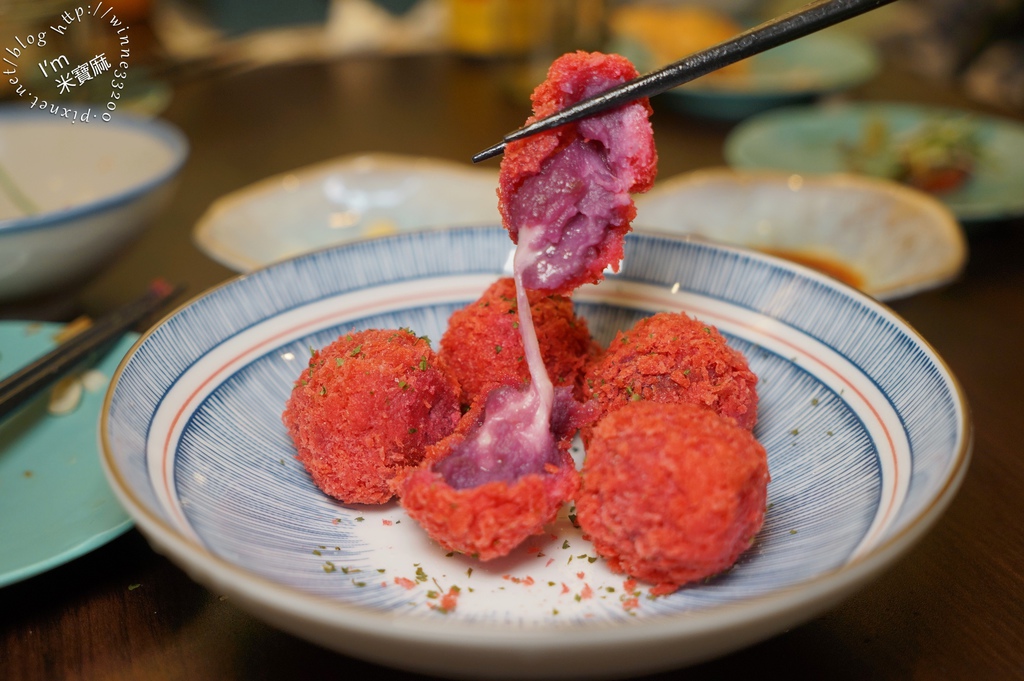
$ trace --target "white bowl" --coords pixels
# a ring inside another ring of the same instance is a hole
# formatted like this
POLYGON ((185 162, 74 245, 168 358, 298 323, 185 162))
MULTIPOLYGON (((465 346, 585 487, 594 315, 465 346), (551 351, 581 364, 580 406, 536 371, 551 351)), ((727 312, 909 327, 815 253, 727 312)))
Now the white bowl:
POLYGON ((438 341, 452 311, 472 301, 505 270, 512 245, 505 231, 496 226, 417 232, 326 249, 238 277, 183 306, 144 336, 121 364, 107 396, 101 421, 102 457, 112 488, 150 542, 208 588, 282 629, 343 653, 410 670, 467 678, 604 678, 671 668, 703 660, 771 636, 821 613, 893 563, 929 529, 954 497, 968 467, 971 427, 963 393, 943 362, 910 327, 873 299, 803 267, 750 251, 664 236, 630 234, 621 273, 577 292, 575 302, 598 341, 608 343, 615 330, 657 310, 684 310, 718 327, 761 377, 757 436, 766 448, 772 477, 765 526, 733 570, 658 599, 627 590, 623 576, 612 574, 564 513, 549 530, 503 559, 486 563, 445 553, 396 505, 346 507, 321 494, 297 459, 280 417, 291 386, 305 368, 310 347, 320 347, 354 328, 405 326, 438 341), (456 607, 440 611, 438 594, 460 587, 456 607))
POLYGON ((950 210, 932 196, 891 181, 844 174, 816 176, 770 171, 741 171, 725 169, 710 169, 676 176, 660 182, 650 192, 637 198, 636 230, 691 235, 769 252, 818 267, 880 300, 892 300, 946 284, 957 277, 967 262, 967 245, 963 230, 950 210))
POLYGON ((120 112, 109 121, 73 122, 45 112, 13 107, 0 111, 0 172, 6 173, 0 184, 0 300, 10 300, 45 293, 83 280, 95 272, 119 250, 148 227, 154 215, 169 201, 174 189, 173 180, 186 159, 189 147, 183 135, 173 126, 160 120, 137 118, 120 112))
POLYGON ((218 199, 201 217, 194 230, 194 241, 209 257, 236 271, 243 272, 329 245, 426 228, 464 226, 500 222, 496 197, 497 171, 439 159, 376 153, 341 157, 263 180, 218 199))

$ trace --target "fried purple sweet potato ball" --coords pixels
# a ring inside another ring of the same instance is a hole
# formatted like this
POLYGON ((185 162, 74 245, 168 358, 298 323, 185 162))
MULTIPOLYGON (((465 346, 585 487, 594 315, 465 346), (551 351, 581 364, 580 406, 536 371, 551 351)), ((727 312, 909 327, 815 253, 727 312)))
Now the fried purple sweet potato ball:
POLYGON ((307 367, 295 383, 282 417, 302 462, 316 485, 329 495, 345 503, 380 504, 393 498, 392 479, 401 471, 419 464, 427 448, 454 431, 461 416, 459 385, 438 360, 427 339, 418 337, 407 329, 390 330, 372 329, 347 334, 320 350, 313 352, 307 367))
MULTIPOLYGON (((681 312, 664 312, 638 320, 632 328, 618 332, 603 355, 586 370, 586 381, 590 396, 606 414, 634 401, 685 402, 700 405, 735 421, 744 428, 752 429, 756 423, 758 397, 756 392, 757 376, 750 370, 746 358, 730 345, 716 328, 681 312)), ((582 433, 585 444, 589 438, 589 428, 582 433)))
POLYGON ((569 388, 557 388, 550 423, 537 422, 536 395, 527 387, 501 386, 476 403, 464 417, 456 432, 429 449, 423 464, 400 480, 397 487, 403 508, 436 541, 447 550, 469 554, 486 561, 508 554, 528 537, 540 532, 556 515, 561 506, 576 494, 579 476, 568 450, 574 432, 593 417, 593 407, 575 402, 569 388))
MULTIPOLYGON (((499 176, 499 209, 513 242, 531 249, 532 264, 523 270, 523 284, 527 289, 566 294, 583 284, 599 282, 607 266, 617 270, 623 255, 623 240, 637 211, 630 194, 646 191, 652 186, 656 173, 657 157, 649 115, 653 112, 646 97, 611 110, 506 145, 499 176)), ((527 124, 639 75, 634 66, 621 55, 580 52, 566 54, 551 63, 546 80, 531 94, 534 113, 527 124)))
POLYGON ((766 452, 749 430, 698 405, 679 403, 632 402, 602 418, 595 426, 583 466, 581 490, 576 500, 577 519, 586 537, 593 541, 598 554, 606 559, 612 570, 655 585, 652 594, 669 594, 682 585, 727 570, 750 545, 764 521, 769 474, 766 452))
MULTIPOLYGON (((439 355, 460 383, 467 405, 499 385, 509 383, 515 384, 529 381, 530 375, 520 328, 515 286, 511 277, 497 279, 476 301, 452 313, 439 345, 439 355)), ((528 291, 527 296, 542 358, 549 377, 554 386, 572 386, 581 395, 584 371, 589 359, 597 355, 600 349, 591 336, 586 320, 576 315, 570 298, 558 295, 550 295, 537 291, 528 291)))

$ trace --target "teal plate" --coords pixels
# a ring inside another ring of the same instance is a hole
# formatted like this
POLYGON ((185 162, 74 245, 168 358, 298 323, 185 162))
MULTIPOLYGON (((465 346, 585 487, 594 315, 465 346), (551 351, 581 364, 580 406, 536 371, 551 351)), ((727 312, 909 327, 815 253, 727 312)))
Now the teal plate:
MULTIPOLYGON (((49 413, 47 395, 39 396, 0 423, 0 587, 37 575, 96 549, 128 530, 133 524, 112 493, 104 475, 99 458, 97 428, 106 388, 121 358, 127 353, 137 336, 126 336, 93 368, 105 377, 101 385, 82 390, 82 399, 74 410, 61 416, 49 413)), ((53 337, 62 325, 52 323, 0 321, 0 376, 6 376, 52 349, 56 344, 53 337)))
MULTIPOLYGON (((849 171, 842 150, 844 145, 855 145, 862 140, 866 124, 872 121, 883 122, 894 138, 930 120, 970 115, 963 110, 890 103, 859 103, 824 107, 791 107, 761 114, 738 125, 730 134, 725 143, 725 156, 730 166, 748 169, 774 169, 803 174, 823 174, 849 171)), ((1011 120, 991 116, 971 115, 981 147, 981 155, 971 179, 956 191, 938 196, 962 222, 985 222, 1024 216, 1024 126, 1011 120)))
MULTIPOLYGON (((737 121, 773 108, 809 102, 818 97, 844 91, 868 81, 878 72, 880 61, 877 50, 868 42, 855 36, 835 32, 813 34, 777 47, 751 58, 746 72, 732 75, 722 72, 710 78, 701 78, 666 92, 661 99, 670 107, 680 112, 704 118, 732 121, 737 121)), ((649 64, 650 68, 662 65, 649 64)))

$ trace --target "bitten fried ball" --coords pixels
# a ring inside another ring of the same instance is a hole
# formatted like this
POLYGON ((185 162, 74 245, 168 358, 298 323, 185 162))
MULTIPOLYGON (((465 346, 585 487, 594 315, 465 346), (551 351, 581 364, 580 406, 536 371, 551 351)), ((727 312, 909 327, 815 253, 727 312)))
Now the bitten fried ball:
POLYGON ((372 329, 346 334, 321 350, 313 352, 307 368, 296 381, 282 418, 295 444, 298 457, 323 492, 346 503, 382 504, 393 497, 391 482, 398 472, 421 462, 425 449, 454 431, 461 414, 459 385, 444 368, 426 340, 407 329, 390 330, 372 329))
MULTIPOLYGON (((750 369, 744 356, 729 345, 716 328, 680 312, 663 312, 639 320, 628 330, 618 332, 603 355, 586 370, 586 382, 590 397, 598 402, 603 413, 608 413, 634 401, 683 402, 704 406, 723 416, 732 418, 743 427, 752 429, 756 422, 758 397, 756 391, 757 377, 750 369)), ((590 435, 586 428, 583 433, 585 443, 590 435)))
MULTIPOLYGON (((499 174, 498 207, 512 240, 531 251, 529 262, 522 272, 525 287, 553 293, 567 294, 581 285, 600 281, 607 266, 617 270, 623 255, 623 240, 637 211, 630 194, 647 191, 652 185, 657 171, 657 157, 649 115, 653 112, 646 97, 506 145, 499 174), (530 235, 520 244, 524 231, 530 235)), ((533 113, 527 123, 554 113, 574 103, 638 76, 636 68, 622 55, 578 51, 562 55, 551 64, 545 81, 532 93, 533 113)))
POLYGON ((576 494, 580 480, 569 450, 572 437, 580 425, 592 418, 593 407, 574 401, 568 388, 556 388, 551 422, 538 431, 530 422, 507 418, 512 414, 535 411, 535 396, 528 387, 502 386, 478 400, 464 417, 454 433, 432 447, 419 467, 401 475, 397 484, 403 509, 436 541, 447 550, 469 554, 485 561, 504 556, 555 518, 559 508, 576 494))
POLYGON ((613 571, 653 584, 652 594, 667 594, 687 583, 727 570, 751 544, 764 520, 769 474, 766 453, 750 431, 706 409, 690 404, 634 402, 607 415, 595 426, 582 471, 582 485, 576 501, 578 524, 613 571))
MULTIPOLYGON (((459 382, 467 405, 499 385, 529 381, 529 371, 520 330, 515 288, 513 278, 501 278, 494 283, 474 302, 452 314, 448 326, 439 343, 439 355, 459 382)), ((575 314, 571 300, 563 296, 528 290, 528 298, 542 357, 553 386, 573 386, 579 396, 586 363, 599 352, 599 347, 592 339, 586 321, 575 314)))
POLYGON ((453 488, 438 471, 428 467, 417 468, 401 482, 401 502, 404 509, 436 541, 446 550, 460 552, 485 561, 506 555, 529 537, 542 531, 545 524, 553 521, 562 505, 574 496, 578 487, 578 474, 568 453, 562 453, 566 461, 560 465, 550 464, 548 471, 526 475, 510 483, 494 481, 470 488, 453 488))

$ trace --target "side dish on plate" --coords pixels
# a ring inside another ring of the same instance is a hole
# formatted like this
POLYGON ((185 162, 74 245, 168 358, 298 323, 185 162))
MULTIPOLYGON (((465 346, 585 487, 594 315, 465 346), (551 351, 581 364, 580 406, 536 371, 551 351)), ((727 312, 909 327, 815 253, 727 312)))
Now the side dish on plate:
POLYGON ((724 154, 730 166, 742 169, 772 169, 807 175, 849 172, 851 161, 865 165, 868 160, 880 167, 869 171, 907 179, 929 188, 966 226, 1024 216, 1024 197, 1019 188, 1024 185, 1024 126, 1013 119, 947 108, 888 102, 844 102, 818 106, 794 107, 764 113, 740 123, 727 135, 724 154))
POLYGON ((850 171, 896 180, 927 192, 942 194, 957 190, 971 179, 983 150, 976 127, 968 116, 934 118, 924 121, 916 127, 900 134, 893 134, 885 120, 878 117, 866 120, 861 138, 854 143, 842 142, 840 146, 850 171))
MULTIPOLYGON (((908 550, 947 508, 967 469, 971 438, 968 408, 955 378, 926 342, 878 302, 821 274, 766 254, 690 239, 631 231, 634 192, 651 185, 655 158, 645 102, 509 146, 497 184, 503 224, 413 231, 326 248, 242 275, 201 295, 148 331, 117 369, 101 420, 102 459, 112 488, 151 543, 216 593, 284 630, 348 655, 429 674, 481 678, 564 678, 640 674, 692 664, 765 639, 819 614, 859 588, 908 550)), ((590 74, 626 78, 633 71, 613 56, 583 54, 557 65, 536 106, 583 95, 590 74)))
POLYGON ((629 233, 620 272, 572 293, 576 313, 603 348, 639 320, 660 312, 685 312, 721 332, 759 378, 756 437, 767 452, 771 480, 762 530, 730 569, 662 596, 612 570, 579 528, 579 507, 565 506, 547 532, 525 541, 507 556, 486 562, 441 548, 398 504, 343 504, 315 487, 281 421, 282 411, 314 348, 324 348, 354 329, 416 329, 417 337, 442 338, 453 313, 472 305, 497 279, 509 276, 509 233, 495 224, 476 227, 409 233, 326 249, 235 278, 197 298, 148 332, 120 365, 103 411, 103 460, 111 486, 145 536, 198 581, 243 609, 295 635, 359 658, 445 676, 547 678, 607 674, 637 674, 694 663, 753 643, 822 613, 904 555, 936 521, 957 491, 969 459, 970 423, 962 392, 946 366, 921 337, 876 301, 811 270, 757 252, 665 235, 629 233))

